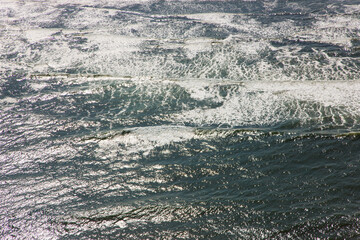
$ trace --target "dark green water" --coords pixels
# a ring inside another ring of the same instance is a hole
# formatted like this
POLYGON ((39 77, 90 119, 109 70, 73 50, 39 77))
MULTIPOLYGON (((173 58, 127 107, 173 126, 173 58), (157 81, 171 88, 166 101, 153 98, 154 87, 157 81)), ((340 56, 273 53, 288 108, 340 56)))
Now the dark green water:
POLYGON ((68 1, 0 1, 0 239, 359 239, 360 232, 360 1, 265 1, 84 1, 78 4, 68 1))

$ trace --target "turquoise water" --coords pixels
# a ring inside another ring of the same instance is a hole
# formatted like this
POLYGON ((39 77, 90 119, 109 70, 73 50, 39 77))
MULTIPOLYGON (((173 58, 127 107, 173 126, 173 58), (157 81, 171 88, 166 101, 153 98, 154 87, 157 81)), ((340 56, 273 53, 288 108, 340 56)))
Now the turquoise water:
POLYGON ((79 3, 68 1, 0 1, 0 235, 2 239, 357 239, 360 235, 360 58, 360 1, 355 1, 254 1, 83 1, 79 3))

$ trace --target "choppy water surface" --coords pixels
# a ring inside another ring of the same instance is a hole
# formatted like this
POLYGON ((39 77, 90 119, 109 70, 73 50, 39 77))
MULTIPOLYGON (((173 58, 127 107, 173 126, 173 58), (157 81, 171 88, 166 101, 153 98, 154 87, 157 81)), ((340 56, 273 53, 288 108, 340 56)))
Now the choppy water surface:
POLYGON ((0 235, 2 239, 313 239, 356 239, 360 234, 360 0, 308 1, 241 0, 237 1, 78 1, 20 1, 0 0, 0 235))

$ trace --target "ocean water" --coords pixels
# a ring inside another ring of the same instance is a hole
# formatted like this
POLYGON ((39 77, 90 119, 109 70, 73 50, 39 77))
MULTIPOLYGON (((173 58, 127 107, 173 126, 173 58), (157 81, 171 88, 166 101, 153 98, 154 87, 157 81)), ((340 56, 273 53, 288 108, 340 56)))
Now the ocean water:
POLYGON ((360 0, 320 0, 316 1, 254 0, 221 1, 217 0, 142 0, 104 1, 34 0, 21 1, 0 0, 0 239, 360 239, 360 0))

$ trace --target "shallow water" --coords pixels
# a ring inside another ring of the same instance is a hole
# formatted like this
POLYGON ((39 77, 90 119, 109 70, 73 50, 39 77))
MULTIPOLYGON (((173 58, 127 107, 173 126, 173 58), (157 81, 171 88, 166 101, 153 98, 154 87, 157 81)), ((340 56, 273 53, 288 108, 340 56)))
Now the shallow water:
POLYGON ((88 0, 75 4, 71 1, 0 1, 0 226, 2 239, 292 239, 357 239, 360 235, 360 80, 360 1, 262 1, 96 1, 88 0))

